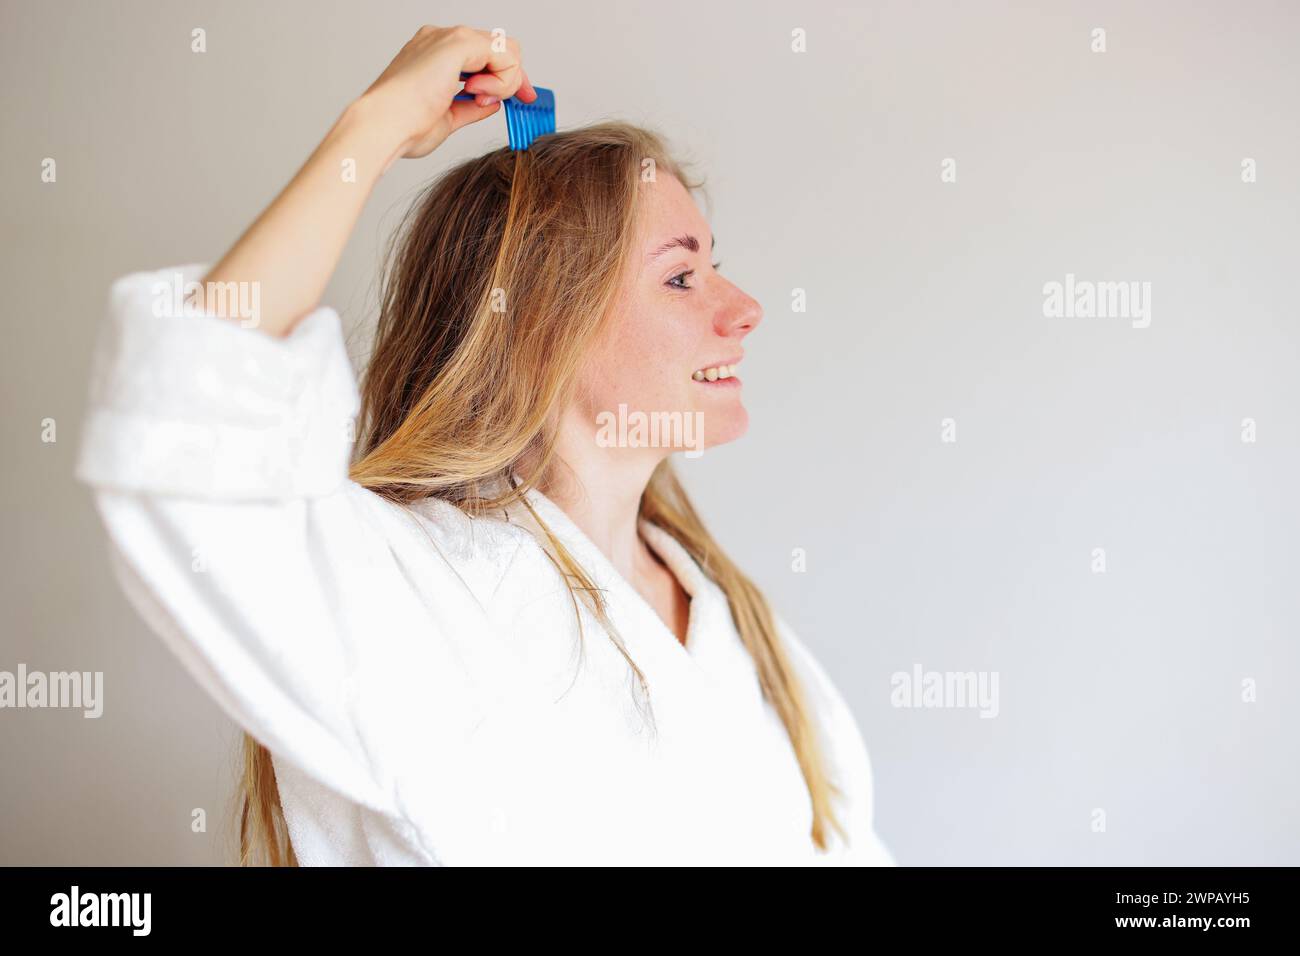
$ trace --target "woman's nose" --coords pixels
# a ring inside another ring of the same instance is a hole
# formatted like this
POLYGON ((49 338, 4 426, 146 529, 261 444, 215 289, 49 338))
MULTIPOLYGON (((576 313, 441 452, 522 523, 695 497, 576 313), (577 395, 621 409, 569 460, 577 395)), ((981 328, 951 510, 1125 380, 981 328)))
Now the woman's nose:
POLYGON ((735 297, 724 314, 724 328, 720 330, 723 334, 744 336, 752 331, 762 320, 763 310, 759 302, 739 289, 735 289, 735 297))

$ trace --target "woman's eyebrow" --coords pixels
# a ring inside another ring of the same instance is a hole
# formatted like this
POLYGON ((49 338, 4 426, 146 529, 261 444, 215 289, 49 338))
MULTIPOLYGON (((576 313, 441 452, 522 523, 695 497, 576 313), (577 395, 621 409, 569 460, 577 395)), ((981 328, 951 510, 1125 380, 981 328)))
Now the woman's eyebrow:
MULTIPOLYGON (((648 259, 652 260, 662 255, 673 248, 683 247, 694 253, 699 251, 700 242, 693 235, 684 235, 670 239, 648 255, 648 259)), ((711 238, 711 249, 716 246, 716 235, 711 238)))

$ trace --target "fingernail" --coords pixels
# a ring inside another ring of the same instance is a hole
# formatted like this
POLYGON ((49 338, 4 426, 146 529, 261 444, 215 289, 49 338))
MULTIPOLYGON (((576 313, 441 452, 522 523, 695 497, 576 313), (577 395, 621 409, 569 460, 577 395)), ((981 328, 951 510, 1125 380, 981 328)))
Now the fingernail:
POLYGON ((481 98, 480 105, 486 106, 495 104, 499 102, 499 98, 494 96, 485 96, 481 98))

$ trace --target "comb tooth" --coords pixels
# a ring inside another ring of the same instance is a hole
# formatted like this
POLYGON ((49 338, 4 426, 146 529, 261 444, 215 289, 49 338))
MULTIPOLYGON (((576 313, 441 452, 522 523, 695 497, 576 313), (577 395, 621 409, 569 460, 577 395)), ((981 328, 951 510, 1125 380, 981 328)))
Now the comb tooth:
POLYGON ((526 150, 537 137, 548 133, 552 133, 556 130, 553 92, 548 89, 537 87, 538 97, 534 103, 526 105, 513 96, 505 101, 508 141, 511 149, 526 150))

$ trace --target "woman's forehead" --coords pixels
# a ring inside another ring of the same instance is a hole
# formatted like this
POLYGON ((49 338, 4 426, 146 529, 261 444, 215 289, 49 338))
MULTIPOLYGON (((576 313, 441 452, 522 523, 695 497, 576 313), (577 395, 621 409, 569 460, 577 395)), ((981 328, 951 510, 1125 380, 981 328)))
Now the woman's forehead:
POLYGON ((712 247, 712 235, 707 222, 697 206, 693 197, 674 176, 661 176, 656 182, 644 184, 653 187, 642 191, 643 211, 639 227, 644 255, 648 259, 654 258, 672 246, 683 245, 692 251, 698 251, 698 242, 712 247), (691 248, 690 242, 679 242, 684 236, 696 240, 696 248, 691 248))

